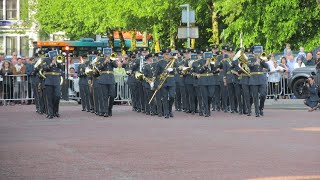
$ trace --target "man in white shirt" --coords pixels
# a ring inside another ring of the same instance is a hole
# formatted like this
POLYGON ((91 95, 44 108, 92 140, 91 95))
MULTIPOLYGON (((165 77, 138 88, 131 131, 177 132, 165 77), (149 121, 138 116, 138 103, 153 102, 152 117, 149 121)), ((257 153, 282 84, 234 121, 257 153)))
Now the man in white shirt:
POLYGON ((278 95, 280 90, 280 82, 282 77, 282 73, 286 71, 285 70, 283 67, 279 66, 277 61, 273 61, 273 65, 270 69, 268 80, 269 89, 272 93, 274 95, 274 99, 276 100, 278 99, 278 95))

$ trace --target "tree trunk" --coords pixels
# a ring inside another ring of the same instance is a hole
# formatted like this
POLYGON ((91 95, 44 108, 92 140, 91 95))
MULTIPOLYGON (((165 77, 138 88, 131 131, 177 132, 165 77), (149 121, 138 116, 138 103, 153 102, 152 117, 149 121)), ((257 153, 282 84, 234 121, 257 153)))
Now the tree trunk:
POLYGON ((153 32, 153 36, 154 46, 155 52, 159 52, 160 50, 160 40, 159 27, 156 25, 154 25, 153 32))
POLYGON ((113 52, 114 50, 114 37, 113 30, 109 30, 108 33, 109 43, 109 47, 112 48, 113 52))
POLYGON ((218 18, 217 13, 215 9, 215 2, 213 2, 212 9, 212 34, 213 32, 212 39, 214 44, 219 44, 219 35, 218 22, 218 18))
POLYGON ((196 39, 191 39, 191 49, 195 49, 196 41, 196 39))
POLYGON ((131 37, 131 51, 135 50, 136 48, 136 31, 130 31, 131 37))
POLYGON ((174 50, 176 49, 175 38, 175 37, 174 33, 171 33, 170 38, 170 48, 174 50))
POLYGON ((121 53, 124 54, 126 53, 126 49, 125 42, 122 32, 123 31, 119 31, 120 44, 121 48, 121 53))

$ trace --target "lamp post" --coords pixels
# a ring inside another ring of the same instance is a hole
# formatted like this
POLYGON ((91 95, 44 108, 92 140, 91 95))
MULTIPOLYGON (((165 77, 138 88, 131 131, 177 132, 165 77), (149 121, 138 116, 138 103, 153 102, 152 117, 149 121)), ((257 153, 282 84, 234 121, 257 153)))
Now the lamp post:
POLYGON ((65 78, 64 85, 64 100, 68 101, 69 99, 69 78, 68 80, 69 73, 69 59, 68 61, 69 53, 69 46, 66 46, 65 49, 66 53, 65 68, 65 72, 66 74, 64 80, 65 78))
POLYGON ((187 11, 187 16, 186 14, 187 18, 187 47, 190 48, 190 5, 188 4, 184 4, 179 6, 180 7, 186 7, 187 11))

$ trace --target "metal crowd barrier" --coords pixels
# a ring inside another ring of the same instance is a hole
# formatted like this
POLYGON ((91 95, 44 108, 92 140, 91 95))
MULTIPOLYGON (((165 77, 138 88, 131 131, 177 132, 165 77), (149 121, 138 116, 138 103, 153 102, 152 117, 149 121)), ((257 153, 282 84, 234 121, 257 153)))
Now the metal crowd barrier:
MULTIPOLYGON (((10 103, 17 103, 24 102, 30 100, 34 100, 32 78, 27 75, 10 75, 6 76, 0 77, 0 100, 4 106, 10 103)), ((116 94, 115 101, 121 102, 125 102, 130 103, 131 101, 131 96, 127 82, 128 76, 126 75, 115 75, 115 79, 116 83, 115 87, 116 89, 116 94)), ((274 83, 267 83, 267 97, 274 97, 275 95, 280 96, 287 96, 290 98, 294 95, 287 85, 288 80, 286 77, 282 77, 280 81, 277 85, 274 83), (277 91, 273 90, 277 89, 277 91)), ((69 98, 80 102, 79 84, 79 78, 69 78, 69 89, 68 87, 69 94, 69 98)))
POLYGON ((287 96, 290 100, 293 95, 293 94, 292 90, 288 87, 288 78, 283 76, 282 76, 281 80, 277 83, 272 83, 268 82, 267 85, 267 97, 271 98, 275 96, 276 95, 280 97, 281 96, 287 96))
POLYGON ((25 74, 23 75, 10 75, 0 76, 0 102, 1 100, 3 105, 22 103, 20 104, 22 104, 34 99, 32 78, 31 77, 25 74))
MULTIPOLYGON (((116 94, 115 101, 120 102, 126 102, 130 104, 131 100, 131 96, 127 82, 128 76, 119 74, 118 76, 116 73, 115 78, 116 84, 115 86, 116 90, 116 94)), ((69 89, 68 87, 69 95, 69 99, 75 100, 79 102, 80 102, 79 84, 79 78, 69 78, 69 89)))

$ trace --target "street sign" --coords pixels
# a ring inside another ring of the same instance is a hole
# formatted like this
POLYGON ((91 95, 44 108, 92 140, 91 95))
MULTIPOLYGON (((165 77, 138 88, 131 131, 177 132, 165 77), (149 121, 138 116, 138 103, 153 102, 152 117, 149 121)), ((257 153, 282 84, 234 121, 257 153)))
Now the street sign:
MULTIPOLYGON (((185 27, 178 27, 178 39, 184 39, 188 38, 187 36, 187 29, 189 28, 185 27)), ((190 37, 189 38, 194 38, 192 39, 199 38, 199 36, 198 27, 190 27, 189 29, 190 33, 190 37)))
MULTIPOLYGON (((195 23, 195 11, 194 10, 190 10, 189 13, 189 23, 195 23)), ((187 17, 187 10, 182 10, 182 23, 187 23, 188 22, 187 17)))

